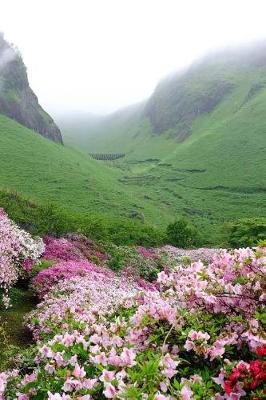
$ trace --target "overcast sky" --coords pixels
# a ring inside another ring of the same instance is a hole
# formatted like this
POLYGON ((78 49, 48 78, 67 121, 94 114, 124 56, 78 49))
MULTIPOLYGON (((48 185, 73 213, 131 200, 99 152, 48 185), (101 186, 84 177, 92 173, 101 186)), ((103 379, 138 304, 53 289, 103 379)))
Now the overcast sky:
POLYGON ((38 96, 41 104, 53 115, 64 112, 83 112, 106 113, 139 101, 149 96, 160 79, 167 74, 189 63, 203 53, 211 49, 230 44, 266 37, 266 0, 260 0, 33 0, 0 0, 0 28, 8 40, 14 42, 20 49, 28 69, 30 84, 38 96))

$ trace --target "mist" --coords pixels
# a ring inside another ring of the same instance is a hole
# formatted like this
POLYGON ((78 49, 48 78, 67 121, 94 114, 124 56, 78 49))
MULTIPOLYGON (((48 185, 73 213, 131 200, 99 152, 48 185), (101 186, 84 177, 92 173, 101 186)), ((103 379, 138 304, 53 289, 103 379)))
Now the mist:
POLYGON ((265 21, 266 5, 264 1, 256 0, 222 0, 182 0, 77 0, 73 1, 31 0, 3 0, 0 7, 0 31, 4 31, 6 39, 18 46, 27 67, 31 86, 37 95, 42 106, 53 115, 77 113, 109 113, 127 105, 139 102, 151 95, 158 82, 165 76, 188 65, 194 60, 209 52, 223 47, 234 46, 266 37, 266 28, 265 21))
MULTIPOLYGON (((4 48, 3 51, 0 52, 0 74, 7 66, 8 68, 8 64, 14 60, 17 56, 18 54, 16 50, 17 49, 15 49, 8 47, 6 48, 4 48)), ((1 92, 5 90, 5 82, 2 80, 0 80, 0 94, 1 96, 1 92)), ((0 48, 1 46, 1 37, 3 36, 0 32, 0 48)))

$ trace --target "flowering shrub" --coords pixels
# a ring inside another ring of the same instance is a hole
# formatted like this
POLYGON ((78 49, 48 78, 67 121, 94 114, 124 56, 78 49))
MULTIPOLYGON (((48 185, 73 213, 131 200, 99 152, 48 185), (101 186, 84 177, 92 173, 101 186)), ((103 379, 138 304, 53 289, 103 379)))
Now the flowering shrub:
POLYGON ((108 256, 105 252, 103 246, 89 239, 85 236, 80 234, 72 233, 65 236, 67 240, 73 244, 76 248, 80 250, 85 257, 89 260, 97 264, 104 264, 108 258, 108 256))
POLYGON ((125 302, 132 305, 132 297, 136 296, 140 289, 134 281, 117 277, 113 273, 108 274, 93 270, 82 276, 74 276, 66 280, 62 280, 56 285, 52 287, 50 292, 45 295, 43 300, 30 315, 27 320, 27 324, 36 339, 44 339, 48 333, 52 335, 56 332, 66 332, 70 333, 80 325, 81 329, 90 329, 84 324, 91 324, 104 315, 113 312, 113 310, 125 302))
POLYGON ((89 259, 91 261, 99 263, 103 263, 107 258, 107 256, 100 247, 100 246, 88 239, 84 236, 79 234, 69 234, 62 238, 56 238, 45 236, 43 240, 46 246, 43 258, 48 259, 60 261, 81 261, 89 259))
POLYGON ((82 253, 70 242, 64 238, 56 238, 45 236, 43 240, 45 244, 45 251, 42 258, 60 261, 69 261, 67 260, 79 261, 86 260, 82 253))
MULTIPOLYGON (((224 396, 217 396, 217 399, 229 398, 236 395, 244 395, 248 393, 253 391, 252 399, 266 398, 266 360, 261 359, 257 359, 249 363, 241 361, 236 365, 227 379, 222 372, 216 382, 220 383, 223 387, 226 395, 224 396), (258 393, 260 397, 259 397, 254 393, 254 389, 258 393)), ((258 347, 257 350, 258 355, 265 356, 266 354, 266 347, 258 347)))
POLYGON ((80 262, 72 261, 68 261, 66 262, 62 262, 55 265, 39 272, 37 276, 33 279, 32 286, 38 295, 39 298, 42 299, 46 293, 50 291, 52 286, 59 282, 61 280, 67 280, 75 276, 83 276, 89 273, 99 273, 104 276, 110 276, 111 272, 101 267, 95 265, 86 261, 78 261, 80 262))
POLYGON ((7 216, 3 209, 0 209, 0 302, 3 302, 4 306, 8 307, 9 303, 10 303, 8 293, 10 286, 12 286, 25 271, 29 271, 40 255, 44 250, 44 245, 41 239, 33 239, 28 233, 21 229, 13 222, 7 216))
POLYGON ((108 247, 109 256, 110 254, 107 264, 110 268, 116 271, 121 270, 125 274, 129 276, 137 276, 146 280, 151 281, 155 280, 158 274, 162 269, 166 261, 165 253, 160 253, 155 249, 147 249, 143 247, 137 247, 137 248, 125 246, 118 246, 112 245, 108 247))
POLYGON ((150 249, 140 246, 138 246, 136 250, 140 254, 146 259, 148 259, 153 260, 158 258, 158 254, 157 254, 155 249, 151 248, 150 249))
POLYGON ((220 251, 217 249, 207 248, 189 249, 191 250, 178 248, 168 245, 162 247, 157 249, 157 253, 161 254, 165 253, 174 264, 187 262, 188 263, 194 262, 200 260, 205 263, 210 263, 213 259, 213 257, 220 251))
POLYGON ((66 280, 62 280, 45 295, 44 299, 29 318, 28 324, 35 336, 40 342, 30 370, 26 371, 23 365, 20 371, 13 371, 0 377, 0 394, 6 399, 84 399, 115 399, 180 400, 201 399, 211 400, 262 399, 266 396, 265 369, 266 338, 265 329, 265 268, 266 249, 237 249, 233 253, 222 251, 214 257, 212 262, 206 265, 199 261, 186 266, 179 265, 173 270, 159 272, 157 290, 140 291, 136 283, 116 276, 93 271, 83 276, 76 276, 66 280))

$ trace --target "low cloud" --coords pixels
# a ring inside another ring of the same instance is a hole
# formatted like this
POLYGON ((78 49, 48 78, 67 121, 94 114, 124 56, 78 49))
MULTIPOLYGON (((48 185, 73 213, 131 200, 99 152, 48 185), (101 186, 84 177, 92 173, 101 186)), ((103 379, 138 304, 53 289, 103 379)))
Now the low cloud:
POLYGON ((0 94, 4 89, 4 80, 1 76, 1 74, 3 71, 8 65, 11 62, 16 58, 18 54, 16 49, 11 46, 8 45, 4 40, 3 35, 0 34, 0 94))
POLYGON ((15 59, 17 55, 16 54, 15 50, 11 48, 7 48, 3 50, 0 55, 0 73, 6 65, 15 59))

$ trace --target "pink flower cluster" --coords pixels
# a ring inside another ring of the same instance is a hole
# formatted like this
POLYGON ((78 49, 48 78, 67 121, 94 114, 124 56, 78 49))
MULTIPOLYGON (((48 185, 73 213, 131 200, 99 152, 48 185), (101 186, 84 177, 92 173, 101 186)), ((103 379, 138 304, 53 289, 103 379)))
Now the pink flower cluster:
POLYGON ((167 245, 157 249, 158 254, 164 253, 168 255, 169 258, 177 263, 181 263, 185 259, 189 260, 193 262, 200 260, 205 263, 206 262, 210 263, 215 255, 221 250, 217 249, 209 248, 187 249, 183 249, 174 247, 170 245, 167 245))
POLYGON ((108 257, 102 245, 99 244, 89 239, 85 236, 81 234, 74 233, 70 233, 65 236, 65 238, 83 254, 88 260, 92 261, 96 261, 96 259, 99 263, 103 264, 107 261, 108 257))
POLYGON ((45 251, 42 258, 53 260, 62 261, 77 261, 92 260, 96 259, 103 263, 107 258, 106 254, 102 250, 101 248, 92 241, 88 239, 84 236, 79 234, 69 234, 62 238, 57 238, 46 236, 43 239, 45 246, 45 251))
POLYGON ((41 239, 34 239, 26 232, 21 229, 13 222, 7 216, 3 209, 0 209, 0 298, 6 307, 9 305, 8 289, 12 286, 23 273, 23 271, 27 271, 31 268, 33 264, 44 251, 44 245, 41 239))
POLYGON ((45 244, 45 251, 42 258, 60 261, 70 261, 68 260, 79 261, 86 260, 85 256, 81 252, 81 251, 74 246, 71 242, 64 238, 56 238, 45 236, 43 240, 45 244))
MULTIPOLYGON (((28 327, 31 329, 36 339, 38 339, 53 331, 53 329, 70 332, 72 329, 71 325, 73 319, 82 324, 86 324, 86 329, 100 317, 107 314, 113 313, 117 307, 126 302, 128 307, 132 306, 134 298, 140 290, 139 286, 132 280, 118 277, 110 271, 85 263, 88 269, 82 270, 82 274, 77 273, 75 276, 67 276, 67 279, 59 279, 58 283, 49 286, 49 290, 41 303, 37 305, 37 309, 30 314, 27 320, 28 327)), ((75 266, 74 271, 78 270, 75 266)))
POLYGON ((136 249, 139 254, 141 254, 144 258, 149 259, 156 259, 158 256, 156 250, 156 249, 151 248, 147 248, 140 246, 136 249))
POLYGON ((38 295, 41 300, 47 292, 48 293, 55 284, 62 280, 68 280, 73 277, 78 276, 84 276, 89 273, 98 274, 98 272, 102 276, 111 276, 112 272, 102 267, 97 266, 94 264, 87 261, 67 261, 65 262, 61 262, 47 269, 43 270, 33 279, 32 286, 38 295))
MULTIPOLYGON (((14 378, 18 376, 19 371, 17 370, 12 370, 14 371, 3 372, 1 373, 0 371, 0 400, 5 400, 5 399, 4 395, 8 380, 14 378)), ((3 213, 1 209, 0 208, 0 219, 1 217, 1 212, 3 216, 3 213)), ((21 400, 23 400, 22 398, 21 400)))

